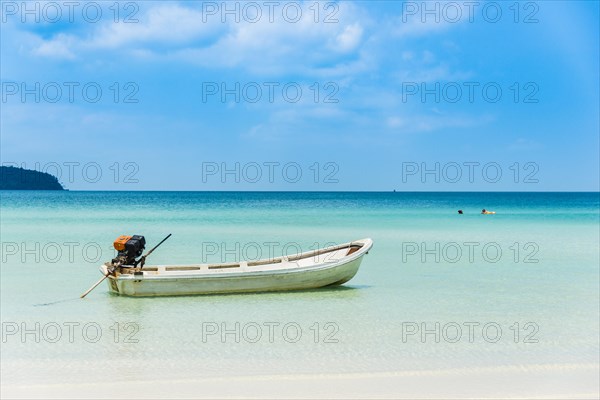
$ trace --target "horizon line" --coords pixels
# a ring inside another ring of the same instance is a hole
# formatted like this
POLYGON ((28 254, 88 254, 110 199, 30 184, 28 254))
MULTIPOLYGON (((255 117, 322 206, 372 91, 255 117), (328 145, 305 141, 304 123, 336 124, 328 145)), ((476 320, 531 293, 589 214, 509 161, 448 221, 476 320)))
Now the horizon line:
POLYGON ((125 190, 103 189, 97 190, 73 189, 55 190, 33 189, 0 189, 0 192, 141 192, 178 192, 201 193, 596 193, 600 194, 600 190, 571 190, 567 191, 555 190, 523 191, 510 190, 502 191, 494 191, 490 190, 482 191, 463 191, 459 190, 455 191, 423 190, 355 190, 341 190, 335 191, 313 190, 184 190, 158 190, 154 189, 142 190, 125 190))

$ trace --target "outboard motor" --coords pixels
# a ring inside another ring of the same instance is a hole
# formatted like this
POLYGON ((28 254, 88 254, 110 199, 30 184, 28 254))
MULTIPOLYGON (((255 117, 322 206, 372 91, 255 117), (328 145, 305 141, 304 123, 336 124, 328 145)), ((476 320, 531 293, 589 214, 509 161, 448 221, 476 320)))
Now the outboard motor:
POLYGON ((112 264, 116 266, 131 265, 136 265, 136 258, 141 256, 145 248, 145 244, 146 244, 144 236, 138 235, 129 236, 123 235, 115 240, 113 245, 118 252, 117 257, 112 260, 112 264))

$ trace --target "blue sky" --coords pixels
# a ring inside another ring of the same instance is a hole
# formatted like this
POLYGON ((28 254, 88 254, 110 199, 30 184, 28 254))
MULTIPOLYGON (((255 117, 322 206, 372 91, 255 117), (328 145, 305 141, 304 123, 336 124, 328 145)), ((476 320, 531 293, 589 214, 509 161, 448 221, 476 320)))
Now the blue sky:
POLYGON ((117 15, 113 2, 79 3, 70 11, 64 2, 27 2, 28 15, 21 2, 1 2, 1 160, 4 165, 18 165, 59 174, 62 182, 72 190, 337 190, 542 191, 599 190, 599 70, 600 6, 594 1, 489 2, 405 2, 383 1, 357 2, 227 2, 120 2, 117 15))

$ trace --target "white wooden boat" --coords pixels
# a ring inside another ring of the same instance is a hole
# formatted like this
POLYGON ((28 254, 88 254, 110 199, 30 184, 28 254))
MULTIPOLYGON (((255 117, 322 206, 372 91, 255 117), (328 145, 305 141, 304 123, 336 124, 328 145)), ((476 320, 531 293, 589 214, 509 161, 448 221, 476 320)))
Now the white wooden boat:
POLYGON ((237 263, 182 265, 150 265, 142 267, 123 266, 109 274, 110 261, 99 268, 103 275, 108 275, 108 284, 111 291, 125 296, 166 296, 204 294, 299 290, 342 284, 350 280, 357 272, 363 257, 373 245, 372 240, 367 238, 327 248, 287 256, 255 261, 244 261, 237 263))

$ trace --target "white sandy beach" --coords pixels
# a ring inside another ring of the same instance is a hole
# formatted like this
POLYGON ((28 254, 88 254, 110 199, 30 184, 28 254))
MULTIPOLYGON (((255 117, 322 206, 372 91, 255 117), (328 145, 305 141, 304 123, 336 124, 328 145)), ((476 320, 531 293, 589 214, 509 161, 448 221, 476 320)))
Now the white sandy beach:
POLYGON ((362 399, 366 398, 389 399, 424 399, 477 398, 596 399, 600 396, 600 369, 598 365, 586 364, 546 365, 498 367, 491 368, 390 372, 382 373, 254 376, 213 378, 207 379, 163 380, 158 377, 150 377, 136 381, 100 384, 96 383, 14 386, 2 385, 2 399, 17 398, 55 399, 96 398, 194 398, 311 399, 331 398, 340 399, 362 399))

